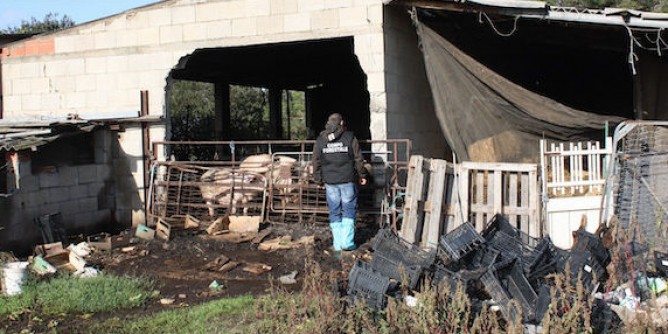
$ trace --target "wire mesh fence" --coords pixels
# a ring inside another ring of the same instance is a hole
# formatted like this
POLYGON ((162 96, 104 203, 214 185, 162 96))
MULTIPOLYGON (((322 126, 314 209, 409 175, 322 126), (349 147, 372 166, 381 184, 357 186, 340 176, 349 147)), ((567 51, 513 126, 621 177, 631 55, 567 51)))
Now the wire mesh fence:
POLYGON ((616 278, 622 280, 632 279, 634 275, 642 274, 646 278, 648 273, 656 272, 655 259, 656 252, 665 253, 668 249, 667 237, 668 227, 668 193, 666 189, 668 178, 668 122, 636 122, 623 123, 618 126, 615 135, 615 146, 617 150, 614 154, 609 193, 607 197, 614 203, 614 215, 607 224, 613 229, 609 241, 612 246, 616 278))

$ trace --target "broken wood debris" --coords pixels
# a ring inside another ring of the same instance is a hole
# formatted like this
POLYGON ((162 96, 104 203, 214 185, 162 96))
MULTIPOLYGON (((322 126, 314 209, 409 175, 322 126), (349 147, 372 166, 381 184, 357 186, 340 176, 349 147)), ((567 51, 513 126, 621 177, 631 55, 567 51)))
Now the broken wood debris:
POLYGON ((272 270, 272 267, 262 263, 247 263, 243 269, 242 270, 256 275, 260 275, 264 273, 272 270))
POLYGON ((315 236, 304 236, 295 241, 293 241, 291 236, 282 236, 263 242, 259 244, 258 249, 263 251, 267 251, 284 250, 296 248, 307 245, 313 245, 315 242, 315 236))

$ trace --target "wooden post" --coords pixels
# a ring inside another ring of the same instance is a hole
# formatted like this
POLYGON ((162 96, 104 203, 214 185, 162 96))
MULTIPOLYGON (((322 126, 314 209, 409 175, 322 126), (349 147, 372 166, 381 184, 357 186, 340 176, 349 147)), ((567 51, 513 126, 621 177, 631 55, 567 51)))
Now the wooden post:
POLYGON ((282 108, 282 90, 277 88, 270 88, 269 91, 270 115, 271 133, 271 139, 283 139, 282 108))
MULTIPOLYGON (((231 140, 231 123, 230 96, 230 84, 223 82, 218 82, 214 84, 215 104, 215 122, 214 126, 215 134, 215 141, 231 140)), ((219 159, 223 159, 224 150, 224 146, 220 145, 216 145, 216 153, 219 159)))
POLYGON ((430 169, 431 174, 428 195, 429 207, 425 206, 425 212, 424 226, 421 240, 424 246, 433 247, 437 247, 442 232, 444 195, 447 184, 446 173, 448 163, 444 160, 432 159, 430 169))

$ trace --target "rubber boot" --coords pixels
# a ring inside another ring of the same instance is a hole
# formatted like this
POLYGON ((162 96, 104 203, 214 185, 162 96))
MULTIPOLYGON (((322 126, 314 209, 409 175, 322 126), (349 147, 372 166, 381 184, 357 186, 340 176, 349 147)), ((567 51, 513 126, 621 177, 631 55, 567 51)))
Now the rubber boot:
POLYGON ((357 247, 354 242, 355 230, 355 220, 351 218, 343 218, 341 225, 341 230, 339 236, 339 245, 342 250, 347 251, 355 250, 357 247))
POLYGON ((332 232, 333 238, 333 247, 335 251, 339 251, 342 249, 341 246, 341 231, 342 223, 340 222, 336 222, 334 223, 330 223, 330 228, 332 232))

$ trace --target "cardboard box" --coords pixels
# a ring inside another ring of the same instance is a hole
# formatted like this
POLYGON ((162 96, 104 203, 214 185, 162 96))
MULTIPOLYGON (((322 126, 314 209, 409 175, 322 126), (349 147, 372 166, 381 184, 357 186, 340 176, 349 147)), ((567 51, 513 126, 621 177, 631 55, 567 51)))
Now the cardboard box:
POLYGON ((168 223, 161 219, 160 218, 157 222, 156 227, 156 231, 155 233, 156 237, 160 239, 165 241, 169 241, 171 233, 171 228, 172 230, 171 224, 168 223))
POLYGON ((155 237, 155 230, 141 224, 136 226, 135 236, 142 239, 147 240, 153 240, 155 237))

